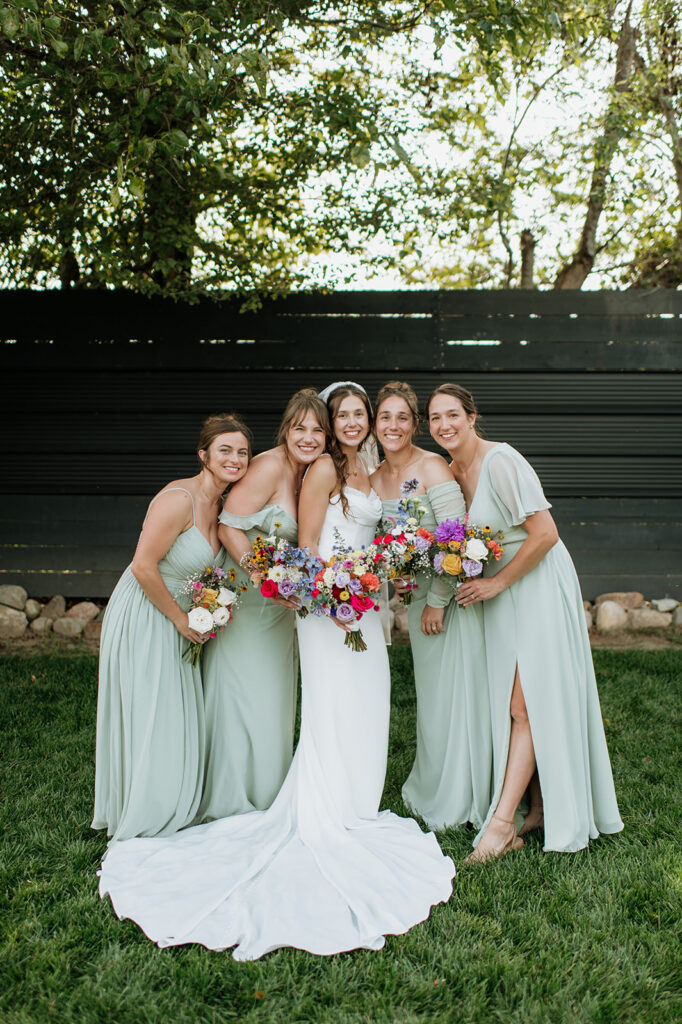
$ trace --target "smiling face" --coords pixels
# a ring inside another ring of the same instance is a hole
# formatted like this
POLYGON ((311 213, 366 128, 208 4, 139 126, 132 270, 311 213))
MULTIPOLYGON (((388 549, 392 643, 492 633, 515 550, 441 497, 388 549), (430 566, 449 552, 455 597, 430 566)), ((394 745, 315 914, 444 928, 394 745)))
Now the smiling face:
POLYGON ((335 438, 342 447, 357 449, 368 436, 370 428, 369 415, 364 401, 359 395, 349 394, 342 399, 333 415, 332 426, 335 438))
POLYGON ((299 464, 308 465, 324 452, 326 440, 326 431, 312 411, 306 411, 300 420, 291 423, 286 436, 286 444, 287 452, 291 460, 299 464))
POLYGON ((429 428, 431 435, 437 443, 451 454, 459 450, 463 444, 469 443, 472 437, 475 437, 474 426, 476 418, 476 413, 467 414, 460 400, 444 392, 433 396, 429 405, 429 428))
POLYGON ((410 445, 417 426, 414 415, 405 399, 397 395, 391 395, 383 400, 377 409, 376 420, 376 431, 377 437, 385 452, 397 452, 410 445))
POLYGON ((250 452, 249 442, 246 436, 240 431, 220 433, 211 442, 208 449, 199 449, 199 456, 207 470, 212 473, 215 478, 225 484, 233 483, 243 477, 248 467, 250 452))

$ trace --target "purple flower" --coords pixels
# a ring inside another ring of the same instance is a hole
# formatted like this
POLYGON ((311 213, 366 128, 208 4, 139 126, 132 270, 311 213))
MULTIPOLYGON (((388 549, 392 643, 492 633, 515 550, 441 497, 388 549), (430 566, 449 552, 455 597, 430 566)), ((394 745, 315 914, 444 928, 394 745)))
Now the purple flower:
POLYGON ((336 574, 335 578, 335 582, 338 587, 345 587, 349 582, 351 578, 348 572, 342 571, 336 574))
POLYGON ((438 552, 434 559, 434 570, 438 573, 442 573, 442 567, 446 552, 438 552))
POLYGON ((428 549, 430 547, 430 543, 428 539, 424 537, 418 535, 415 539, 415 549, 419 551, 423 551, 428 549))
POLYGON ((406 496, 410 494, 415 492, 419 486, 419 480, 415 478, 404 482, 403 482, 401 486, 401 495, 406 496))
POLYGON ((359 579, 355 578, 351 578, 345 588, 351 593, 358 593, 362 591, 362 585, 359 579))
POLYGON ((465 537, 465 525, 458 519, 453 520, 445 519, 437 527, 435 531, 436 540, 440 543, 447 543, 451 541, 463 541, 465 537))
POLYGON ((294 594, 296 590, 296 586, 294 582, 288 579, 285 579, 278 583, 279 594, 284 597, 287 598, 294 594))
POLYGON ((343 564, 345 569, 349 571, 352 571, 354 567, 354 564, 352 560, 346 560, 343 564))
POLYGON ((356 615, 355 611, 349 603, 341 603, 336 610, 336 616, 339 621, 347 623, 352 621, 355 619, 356 615))
POLYGON ((467 577, 473 577, 479 575, 482 571, 482 563, 469 559, 463 559, 462 564, 462 569, 467 577))

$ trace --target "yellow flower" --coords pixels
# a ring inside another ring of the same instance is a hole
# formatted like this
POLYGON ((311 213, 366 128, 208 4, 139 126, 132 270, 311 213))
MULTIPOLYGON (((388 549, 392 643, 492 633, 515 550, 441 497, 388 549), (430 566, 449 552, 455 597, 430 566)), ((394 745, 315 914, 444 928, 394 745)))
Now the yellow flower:
POLYGON ((339 599, 343 601, 348 601, 350 597, 350 593, 346 590, 342 590, 339 595, 339 599))
POLYGON ((456 554, 447 554, 443 560, 442 567, 445 572, 450 575, 457 575, 461 572, 462 564, 460 556, 456 554))
POLYGON ((230 570, 228 575, 231 582, 234 582, 236 579, 236 574, 235 570, 230 570))
POLYGON ((459 551, 461 546, 461 542, 455 540, 451 540, 448 544, 448 549, 454 552, 459 551))
POLYGON ((218 591, 211 589, 207 588, 203 591, 202 600, 213 601, 217 599, 218 595, 218 591))
POLYGON ((275 522, 274 525, 275 527, 279 529, 283 525, 279 522, 275 522))

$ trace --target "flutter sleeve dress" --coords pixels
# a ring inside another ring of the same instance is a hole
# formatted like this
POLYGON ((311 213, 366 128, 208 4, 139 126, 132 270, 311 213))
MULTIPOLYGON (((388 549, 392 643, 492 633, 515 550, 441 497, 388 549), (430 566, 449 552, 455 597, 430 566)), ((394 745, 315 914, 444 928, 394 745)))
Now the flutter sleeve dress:
MULTIPOLYGON (((417 587, 408 606, 408 619, 417 697, 417 746, 414 764, 401 792, 406 805, 432 828, 439 829, 470 822, 480 826, 486 815, 491 799, 492 769, 492 741, 482 606, 463 609, 456 606, 453 587, 444 580, 431 580, 424 574, 416 574, 417 587), (445 608, 443 633, 431 637, 421 633, 421 616, 426 603, 435 608, 445 608)), ((419 524, 432 532, 443 519, 463 518, 466 506, 459 486, 453 481, 430 487, 419 499, 425 513, 419 524)), ((397 500, 383 501, 383 518, 397 515, 397 500)))
MULTIPOLYGON (((250 585, 248 578, 226 553, 222 568, 235 573, 237 584, 248 585, 231 623, 203 650, 202 667, 206 721, 206 768, 204 790, 196 821, 215 819, 268 808, 280 789, 292 760, 296 697, 297 663, 295 641, 295 612, 275 604, 250 585)), ((253 515, 239 516, 223 511, 219 517, 222 524, 244 531, 250 541, 275 534, 295 544, 297 540, 297 524, 280 505, 268 505, 253 515)))
MULTIPOLYGON (((104 828, 116 841, 138 836, 166 836, 193 822, 202 792, 205 732, 201 672, 182 658, 188 644, 165 615, 146 596, 129 566, 120 578, 107 605, 101 636, 97 722, 94 828, 104 828)), ((195 525, 178 536, 158 566, 165 585, 181 607, 188 611, 191 603, 186 591, 187 579, 222 558, 223 550, 215 558, 210 544, 195 525)))
MULTIPOLYGON (((505 775, 511 726, 510 701, 517 665, 528 713, 544 806, 545 850, 572 852, 582 848, 601 833, 616 833, 623 828, 618 809, 578 579, 571 558, 560 539, 533 569, 494 598, 482 603, 484 620, 493 733, 494 769, 494 793, 488 814, 475 846, 498 804, 505 775)), ((493 575, 510 562, 528 536, 522 525, 531 514, 550 507, 535 471, 520 453, 504 442, 489 449, 483 461, 479 482, 469 511, 470 521, 504 532, 502 559, 486 566, 485 575, 493 575)))

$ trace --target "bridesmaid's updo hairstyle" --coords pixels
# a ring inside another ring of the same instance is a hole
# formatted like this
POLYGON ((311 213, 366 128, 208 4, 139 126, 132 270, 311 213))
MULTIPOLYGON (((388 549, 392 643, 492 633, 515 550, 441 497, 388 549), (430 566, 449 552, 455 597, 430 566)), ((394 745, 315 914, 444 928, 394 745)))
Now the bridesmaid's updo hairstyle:
POLYGON ((367 412, 369 424, 369 433, 363 442, 363 446, 372 435, 374 420, 370 401, 368 396, 364 390, 352 384, 344 384, 333 391, 329 396, 327 402, 327 407, 332 428, 327 450, 331 456, 336 473, 341 503, 344 515, 347 515, 348 507, 348 502, 343 489, 347 481, 347 474, 348 460, 342 449, 333 429, 333 423, 340 406, 344 399, 350 396, 357 396, 362 402, 367 412))
POLYGON ((329 441, 331 433, 329 416, 326 404, 319 397, 316 391, 311 388, 304 388, 295 393, 289 400, 283 414, 276 440, 277 445, 284 445, 286 450, 287 435, 291 427, 300 424, 309 412, 313 414, 319 425, 325 432, 327 445, 329 441))
POLYGON ((387 399, 394 396, 401 398, 405 401, 412 414, 414 427, 413 432, 413 438, 417 437, 420 431, 419 422, 419 404, 417 396, 414 390, 408 383, 399 381, 389 381, 381 387, 375 402, 375 415, 378 416, 379 410, 382 403, 387 399))
POLYGON ((462 386, 454 383, 445 383, 436 387, 427 400, 426 413, 428 420, 431 401, 438 395, 443 394, 449 396, 458 400, 462 406, 467 415, 476 415, 477 419, 474 423, 474 430, 480 437, 481 433, 478 427, 478 410, 473 396, 471 392, 462 386))
POLYGON ((249 462, 252 457, 252 446, 253 440, 251 431, 239 417, 231 413, 211 416, 205 420, 202 426, 197 447, 197 455, 201 469, 208 468, 206 463, 198 453, 202 451, 208 451, 212 442, 220 435, 226 433, 242 433, 247 441, 249 462))

